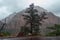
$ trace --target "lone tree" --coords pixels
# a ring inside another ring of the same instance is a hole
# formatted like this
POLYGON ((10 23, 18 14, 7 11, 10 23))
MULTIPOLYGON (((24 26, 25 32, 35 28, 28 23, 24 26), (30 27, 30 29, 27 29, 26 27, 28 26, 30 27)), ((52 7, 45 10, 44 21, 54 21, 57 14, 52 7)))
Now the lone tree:
POLYGON ((26 20, 26 22, 25 26, 30 25, 30 31, 31 35, 35 34, 36 36, 38 34, 40 29, 40 28, 38 27, 42 25, 41 21, 42 23, 43 19, 47 19, 47 17, 45 17, 46 13, 44 11, 41 15, 41 17, 38 13, 37 15, 38 10, 36 9, 34 9, 34 4, 32 3, 28 9, 28 10, 24 12, 30 14, 28 15, 22 15, 24 16, 24 20, 26 20))

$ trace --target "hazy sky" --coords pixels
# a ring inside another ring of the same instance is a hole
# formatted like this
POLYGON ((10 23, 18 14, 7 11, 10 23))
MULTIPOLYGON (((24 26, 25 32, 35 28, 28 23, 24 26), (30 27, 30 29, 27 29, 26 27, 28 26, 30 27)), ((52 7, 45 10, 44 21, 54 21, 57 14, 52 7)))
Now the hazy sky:
POLYGON ((60 16, 60 0, 0 0, 0 19, 2 19, 6 17, 14 12, 23 10, 24 9, 30 5, 28 4, 34 3, 34 4, 42 7, 48 10, 49 11, 53 12, 55 15, 60 16))

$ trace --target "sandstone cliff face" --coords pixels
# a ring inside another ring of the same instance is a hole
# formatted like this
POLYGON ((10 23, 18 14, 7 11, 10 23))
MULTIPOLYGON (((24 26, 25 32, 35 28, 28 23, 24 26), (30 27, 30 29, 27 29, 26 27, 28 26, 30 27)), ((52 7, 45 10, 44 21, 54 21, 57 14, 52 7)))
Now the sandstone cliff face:
MULTIPOLYGON (((11 32, 14 33, 19 33, 21 26, 24 26, 25 22, 24 17, 21 15, 28 15, 28 14, 24 12, 28 10, 29 9, 24 9, 26 10, 23 10, 19 12, 11 14, 10 16, 6 18, 6 23, 7 23, 6 29, 11 32)), ((41 27, 40 26, 41 29, 42 34, 43 33, 46 32, 46 27, 49 26, 56 24, 60 24, 60 18, 56 16, 51 12, 49 12, 46 10, 38 6, 37 6, 34 8, 38 10, 37 14, 38 12, 39 16, 42 12, 44 12, 48 15, 45 15, 49 18, 43 21, 45 21, 41 27)), ((3 19, 3 23, 5 20, 5 19, 3 19)))

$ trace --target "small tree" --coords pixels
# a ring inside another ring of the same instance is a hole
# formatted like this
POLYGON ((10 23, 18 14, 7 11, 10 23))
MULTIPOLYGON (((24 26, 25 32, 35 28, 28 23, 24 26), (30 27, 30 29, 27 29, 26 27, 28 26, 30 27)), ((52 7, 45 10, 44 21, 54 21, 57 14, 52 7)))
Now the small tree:
POLYGON ((60 25, 56 24, 52 27, 47 27, 47 28, 52 30, 52 32, 50 32, 46 35, 51 36, 60 36, 60 25))
POLYGON ((42 23, 40 22, 44 20, 42 19, 46 19, 48 17, 45 17, 46 13, 44 11, 41 15, 41 17, 38 13, 37 15, 38 10, 36 9, 34 9, 34 4, 32 4, 31 3, 30 8, 29 7, 27 11, 24 12, 30 14, 28 15, 22 15, 24 16, 24 20, 26 20, 26 22, 25 26, 29 25, 30 23, 30 32, 32 36, 33 33, 38 34, 40 29, 39 27, 42 23))

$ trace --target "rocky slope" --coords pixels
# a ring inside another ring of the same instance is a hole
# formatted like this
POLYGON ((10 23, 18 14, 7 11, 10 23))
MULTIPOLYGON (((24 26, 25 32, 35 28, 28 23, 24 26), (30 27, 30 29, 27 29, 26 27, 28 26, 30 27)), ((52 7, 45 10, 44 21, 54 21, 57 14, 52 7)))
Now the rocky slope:
MULTIPOLYGON (((14 33, 19 33, 21 26, 24 26, 25 22, 24 17, 21 15, 28 15, 28 14, 24 12, 28 10, 28 9, 29 8, 25 9, 19 12, 11 14, 11 15, 6 18, 6 23, 7 23, 6 29, 11 32, 14 33)), ((45 15, 49 18, 43 21, 45 21, 41 27, 40 26, 41 30, 42 33, 46 32, 46 27, 49 26, 56 24, 60 24, 60 18, 56 16, 51 12, 49 12, 41 7, 37 6, 35 6, 35 10, 36 9, 39 11, 37 12, 39 15, 44 12, 48 15, 45 15)), ((2 20, 4 23, 5 19, 2 20)))

